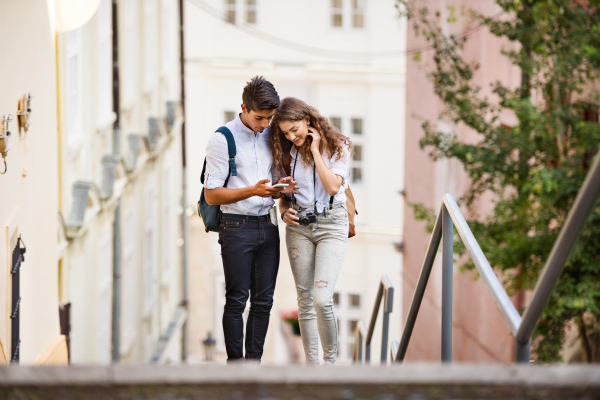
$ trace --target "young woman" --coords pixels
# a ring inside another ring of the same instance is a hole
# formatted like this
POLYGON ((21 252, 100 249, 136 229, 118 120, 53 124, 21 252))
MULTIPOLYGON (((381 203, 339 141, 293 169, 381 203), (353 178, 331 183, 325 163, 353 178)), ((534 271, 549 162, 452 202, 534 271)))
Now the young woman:
POLYGON ((344 193, 349 177, 349 170, 351 142, 312 107, 295 98, 285 98, 275 113, 269 132, 274 166, 280 176, 291 175, 298 185, 297 192, 289 197, 279 199, 283 220, 286 224, 286 244, 297 291, 300 330, 307 361, 312 364, 319 364, 318 351, 318 340, 320 336, 326 365, 335 365, 338 351, 337 322, 333 305, 333 293, 346 252, 348 236, 348 215, 345 207, 346 197, 344 193))

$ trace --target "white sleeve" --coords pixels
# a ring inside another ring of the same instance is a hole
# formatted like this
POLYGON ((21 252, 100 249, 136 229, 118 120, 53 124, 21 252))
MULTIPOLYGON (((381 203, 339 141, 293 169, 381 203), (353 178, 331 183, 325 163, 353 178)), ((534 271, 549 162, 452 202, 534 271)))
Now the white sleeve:
POLYGON ((229 157, 227 141, 224 135, 219 132, 215 132, 208 142, 206 153, 206 163, 205 188, 210 189, 218 188, 223 186, 229 174, 229 157))
POLYGON ((350 152, 347 146, 343 143, 343 150, 341 158, 337 160, 339 152, 336 152, 331 159, 329 165, 330 170, 335 174, 341 176, 343 180, 342 185, 344 185, 350 176, 350 170, 349 170, 351 158, 350 152))

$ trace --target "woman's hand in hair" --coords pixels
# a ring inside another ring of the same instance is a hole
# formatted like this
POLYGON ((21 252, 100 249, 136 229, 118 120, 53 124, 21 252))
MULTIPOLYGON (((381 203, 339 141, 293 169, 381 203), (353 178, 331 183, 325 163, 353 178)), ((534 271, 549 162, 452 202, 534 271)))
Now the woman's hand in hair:
POLYGON ((288 208, 288 209, 283 216, 283 221, 287 224, 299 226, 299 224, 297 221, 300 219, 294 214, 297 214, 297 211, 292 208, 288 208))
POLYGON ((320 155, 321 155, 321 152, 319 147, 321 138, 321 134, 316 128, 309 126, 308 127, 308 135, 312 137, 312 140, 311 144, 310 149, 313 154, 313 156, 320 155))

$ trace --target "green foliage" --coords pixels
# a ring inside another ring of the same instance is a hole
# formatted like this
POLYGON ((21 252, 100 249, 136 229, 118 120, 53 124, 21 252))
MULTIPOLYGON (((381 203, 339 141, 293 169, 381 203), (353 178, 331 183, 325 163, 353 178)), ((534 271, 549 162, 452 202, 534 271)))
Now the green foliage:
MULTIPOLYGON (((416 0, 398 0, 399 10, 410 19, 417 35, 424 36, 433 48, 430 76, 436 94, 445 106, 439 118, 459 127, 465 126, 481 134, 479 143, 463 142, 455 135, 438 132, 434 123, 426 122, 422 124, 425 134, 420 143, 422 148, 428 149, 432 159, 453 158, 460 162, 471 181, 471 187, 461 200, 471 210, 469 224, 491 264, 506 275, 509 293, 533 289, 554 242, 600 145, 600 126, 594 122, 586 122, 585 113, 598 112, 594 105, 576 102, 585 88, 588 100, 595 83, 600 62, 600 0, 495 0, 504 13, 490 17, 473 10, 462 10, 474 26, 481 25, 511 46, 501 52, 522 71, 522 84, 514 89, 496 81, 491 85, 493 98, 485 98, 473 79, 480 65, 462 58, 462 49, 469 35, 444 35, 441 17, 416 0), (474 203, 486 191, 494 194, 493 213, 484 217, 476 216, 474 203), (513 112, 519 122, 514 127, 500 125, 500 112, 513 112)), ((600 207, 596 207, 587 222, 554 290, 534 333, 534 348, 540 361, 557 361, 565 340, 565 327, 572 322, 581 326, 582 341, 597 336, 598 324, 580 323, 585 320, 600 321, 600 207)), ((431 210, 415 205, 415 217, 430 220, 431 210)), ((583 355, 587 361, 597 361, 592 350, 583 355)), ((456 21, 456 10, 451 9, 447 22, 456 21)), ((473 268, 469 262, 464 267, 473 268)))

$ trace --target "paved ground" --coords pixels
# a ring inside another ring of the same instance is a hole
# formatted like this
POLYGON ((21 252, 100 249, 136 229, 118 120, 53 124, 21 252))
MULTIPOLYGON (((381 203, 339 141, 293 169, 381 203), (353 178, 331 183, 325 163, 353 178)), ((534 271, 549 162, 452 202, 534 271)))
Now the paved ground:
POLYGON ((75 399, 159 399, 163 400, 220 399, 244 400, 249 399, 379 399, 383 400, 402 399, 420 400, 437 399, 600 399, 600 366, 539 366, 453 365, 407 365, 391 367, 266 367, 252 366, 229 367, 213 365, 152 367, 148 366, 126 367, 0 367, 0 399, 70 400, 75 399))

